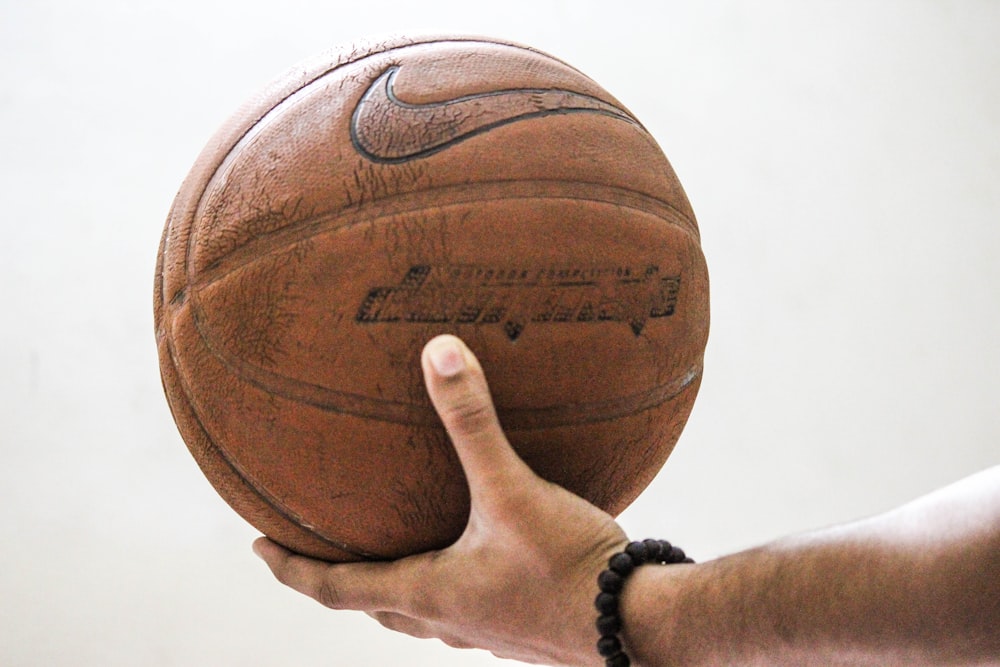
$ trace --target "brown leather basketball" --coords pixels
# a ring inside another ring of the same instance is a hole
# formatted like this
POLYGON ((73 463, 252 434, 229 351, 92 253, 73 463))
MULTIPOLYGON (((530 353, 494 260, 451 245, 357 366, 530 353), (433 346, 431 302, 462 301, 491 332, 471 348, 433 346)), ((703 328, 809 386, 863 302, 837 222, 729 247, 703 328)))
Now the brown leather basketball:
POLYGON ((392 558, 445 545, 460 536, 468 515, 468 491, 460 466, 424 391, 419 364, 420 348, 434 335, 450 331, 464 339, 483 363, 504 428, 519 453, 538 473, 617 515, 646 487, 672 451, 697 394, 709 324, 708 280, 694 215, 670 164, 646 129, 622 104, 578 70, 535 49, 486 39, 457 37, 358 44, 323 55, 291 70, 250 101, 209 142, 178 193, 166 224, 156 268, 155 323, 164 389, 180 432, 208 479, 235 510, 266 535, 299 552, 332 560, 392 558))

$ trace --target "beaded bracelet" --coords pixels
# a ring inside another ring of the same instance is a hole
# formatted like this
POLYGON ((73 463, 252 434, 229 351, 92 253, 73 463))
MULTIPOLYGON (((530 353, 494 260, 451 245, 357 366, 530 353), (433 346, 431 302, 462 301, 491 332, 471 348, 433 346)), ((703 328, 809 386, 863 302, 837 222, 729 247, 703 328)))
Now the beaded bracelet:
POLYGON ((597 643, 597 649, 606 662, 606 667, 629 667, 631 663, 623 648, 618 635, 622 627, 622 620, 619 611, 619 596, 624 586, 625 581, 637 566, 649 563, 671 564, 695 562, 685 555, 684 551, 663 540, 648 539, 643 541, 630 542, 624 551, 616 554, 609 559, 608 568, 601 572, 597 580, 600 591, 595 600, 595 606, 600 615, 595 623, 600 637, 597 643))

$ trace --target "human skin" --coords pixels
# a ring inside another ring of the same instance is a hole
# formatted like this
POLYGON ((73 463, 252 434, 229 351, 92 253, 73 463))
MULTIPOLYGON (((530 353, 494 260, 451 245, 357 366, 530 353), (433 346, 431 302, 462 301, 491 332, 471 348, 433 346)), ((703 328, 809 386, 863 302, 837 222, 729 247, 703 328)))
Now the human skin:
POLYGON ((854 523, 792 537, 697 566, 678 568, 639 568, 623 594, 626 641, 637 665, 909 665, 1000 665, 1000 468, 992 468, 882 515, 854 523), (657 612, 645 611, 659 601, 657 612))
MULTIPOLYGON (((792 538, 701 564, 639 567, 629 578, 621 596, 622 640, 634 666, 677 665, 1000 665, 1000 467, 993 468, 881 516, 792 538)), ((281 582, 331 608, 363 610, 386 627, 418 637, 435 637, 454 647, 485 649, 500 657, 531 663, 600 667, 604 661, 596 651, 596 578, 610 557, 629 542, 612 517, 573 494, 536 476, 511 448, 499 424, 480 365, 469 349, 454 336, 441 336, 427 343, 421 361, 428 393, 452 441, 469 482, 471 500, 470 520, 462 536, 448 548, 389 562, 332 564, 297 555, 262 537, 253 546, 281 582)))

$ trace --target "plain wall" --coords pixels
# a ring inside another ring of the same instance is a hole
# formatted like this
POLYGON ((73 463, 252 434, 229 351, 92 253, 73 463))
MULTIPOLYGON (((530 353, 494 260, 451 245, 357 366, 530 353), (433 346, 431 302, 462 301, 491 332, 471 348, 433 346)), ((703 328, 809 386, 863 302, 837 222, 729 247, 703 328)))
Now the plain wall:
POLYGON ((159 235, 174 193, 204 143, 229 113, 274 75, 312 54, 359 37, 399 32, 485 34, 529 43, 574 64, 606 87, 641 119, 672 159, 698 215, 712 279, 713 322, 701 395, 675 454, 649 489, 621 518, 631 536, 669 538, 703 560, 798 531, 876 513, 1000 460, 1000 231, 1000 5, 993 0, 614 2, 519 0, 489 3, 395 0, 374 3, 172 0, 168 2, 0 0, 0 527, 0 665, 500 665, 489 655, 391 634, 360 613, 333 613, 277 584, 248 546, 256 534, 215 495, 177 435, 160 387, 152 323, 152 276, 159 235))

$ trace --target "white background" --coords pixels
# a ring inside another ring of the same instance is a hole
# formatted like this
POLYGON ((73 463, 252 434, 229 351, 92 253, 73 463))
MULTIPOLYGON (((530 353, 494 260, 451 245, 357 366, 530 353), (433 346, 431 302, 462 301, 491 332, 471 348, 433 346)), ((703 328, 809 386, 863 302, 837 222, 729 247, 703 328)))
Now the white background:
POLYGON ((712 278, 713 324, 701 397, 675 454, 652 486, 621 518, 630 535, 669 537, 703 560, 790 533, 880 511, 1000 460, 1000 5, 993 0, 684 2, 494 1, 283 2, 0 0, 0 665, 493 665, 496 658, 391 634, 361 614, 331 612, 277 584, 248 548, 255 533, 213 493, 176 433, 160 388, 152 325, 152 277, 158 238, 174 193, 206 139, 245 98, 291 64, 335 44, 389 32, 486 34, 532 44, 580 67, 625 103, 656 136, 681 177, 698 215, 712 278))

